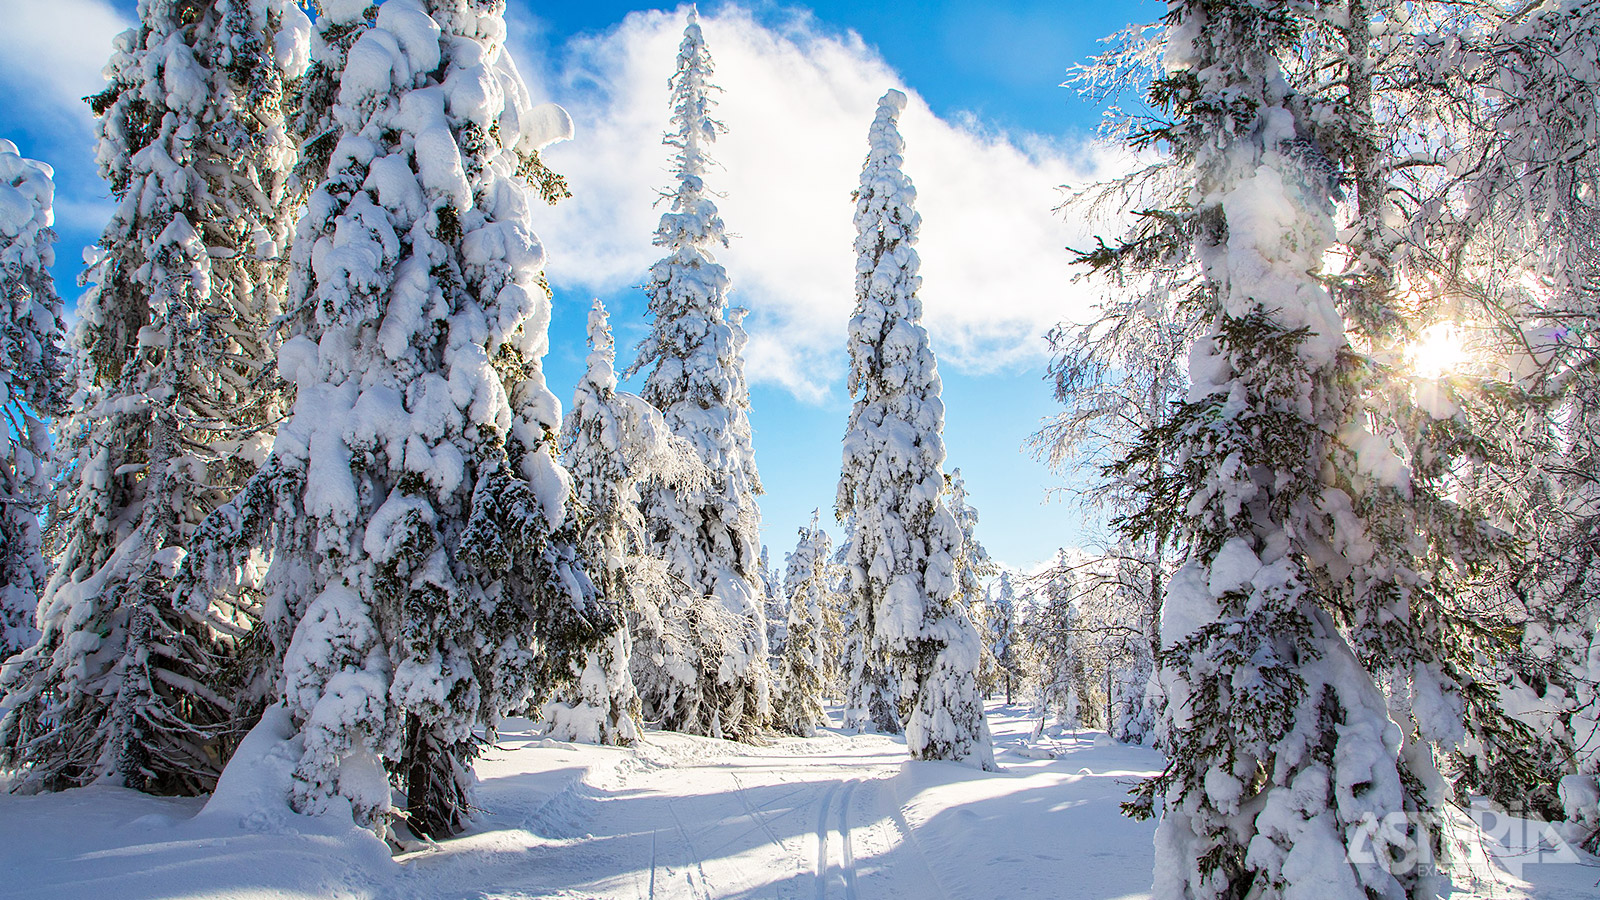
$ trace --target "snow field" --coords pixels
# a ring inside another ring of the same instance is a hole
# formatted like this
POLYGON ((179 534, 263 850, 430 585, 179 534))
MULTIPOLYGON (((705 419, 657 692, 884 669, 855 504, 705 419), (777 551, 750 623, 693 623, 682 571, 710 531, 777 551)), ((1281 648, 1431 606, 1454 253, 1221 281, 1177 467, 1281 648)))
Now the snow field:
MULTIPOLYGON (((0 898, 285 900, 303 898, 426 900, 632 900, 776 898, 780 900, 1133 900, 1150 896, 1153 823, 1127 820, 1117 810, 1132 783, 1161 767, 1157 752, 1116 743, 1101 733, 1050 728, 1036 739, 1027 709, 990 703, 988 713, 1001 772, 988 773, 953 763, 907 761, 903 739, 823 730, 814 739, 777 738, 759 747, 669 732, 651 732, 633 749, 574 744, 542 738, 528 720, 509 720, 496 745, 478 763, 477 814, 466 834, 437 844, 421 844, 392 858, 371 833, 328 818, 263 814, 247 800, 288 775, 268 741, 252 747, 252 778, 228 784, 215 800, 160 798, 118 788, 92 787, 36 796, 0 796, 0 898)), ((1538 834, 1537 828, 1487 836, 1462 819, 1453 837, 1456 897, 1465 900, 1575 900, 1596 896, 1596 862, 1513 866, 1534 851, 1515 836, 1538 834)))
MULTIPOLYGON (((17 876, 0 881, 0 897, 98 898, 497 898, 839 898, 1139 897, 1149 882, 1151 826, 1121 819, 1116 809, 1129 782, 1159 766, 1159 756, 1145 749, 1069 741, 1059 760, 1030 760, 1009 751, 1025 742, 1032 724, 1018 708, 995 708, 992 716, 1006 773, 985 773, 953 763, 907 761, 903 739, 825 730, 812 739, 779 738, 755 747, 676 733, 654 732, 631 750, 541 739, 526 720, 509 721, 496 746, 479 761, 478 813, 468 833, 446 842, 421 846, 390 859, 370 833, 306 816, 197 815, 205 800, 156 798, 120 789, 93 787, 50 795, 0 797, 0 870, 17 876), (1092 866, 1081 866, 1080 851, 1094 854, 1092 866)), ((264 790, 273 777, 269 750, 253 768, 264 790)))

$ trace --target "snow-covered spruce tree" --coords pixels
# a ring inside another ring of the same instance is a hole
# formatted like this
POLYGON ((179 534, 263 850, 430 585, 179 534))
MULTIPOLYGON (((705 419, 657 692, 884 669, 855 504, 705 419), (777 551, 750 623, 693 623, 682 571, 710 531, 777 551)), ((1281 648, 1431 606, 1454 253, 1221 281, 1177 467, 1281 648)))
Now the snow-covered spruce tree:
POLYGON ((1466 138, 1445 157, 1453 177, 1440 192, 1448 251, 1433 267, 1452 294, 1466 298, 1480 319, 1495 323, 1492 351, 1513 377, 1489 402, 1467 413, 1488 411, 1507 458, 1476 466, 1479 495, 1513 526, 1527 551, 1513 582, 1521 608, 1521 646, 1502 663, 1497 701, 1523 727, 1497 742, 1470 732, 1461 786, 1486 793, 1499 802, 1525 804, 1544 815, 1596 821, 1600 808, 1564 802, 1570 797, 1594 796, 1600 758, 1592 701, 1597 691, 1589 661, 1600 611, 1595 585, 1600 584, 1600 461, 1595 435, 1600 376, 1600 209, 1595 190, 1600 181, 1600 87, 1592 74, 1600 59, 1600 2, 1567 0, 1517 8, 1486 27, 1427 43, 1424 68, 1455 101, 1456 123, 1466 138), (1566 778, 1589 782, 1586 790, 1569 791, 1566 778))
MULTIPOLYGON (((954 570, 956 589, 952 599, 965 610, 981 635, 988 629, 985 582, 998 571, 998 567, 989 556, 986 549, 977 538, 978 512, 970 504, 961 470, 955 467, 946 477, 947 505, 961 532, 961 543, 955 559, 954 570)), ((995 661, 989 653, 987 642, 982 642, 983 649, 978 674, 979 684, 985 696, 995 679, 995 661)))
MULTIPOLYGON (((628 744, 637 738, 640 703, 630 670, 633 656, 633 631, 643 635, 642 648, 662 660, 660 668, 677 673, 694 667, 683 655, 687 640, 661 630, 660 604, 678 591, 661 562, 647 557, 648 546, 638 494, 641 484, 673 484, 687 489, 704 488, 706 473, 693 447, 669 432, 659 412, 634 395, 616 391, 613 341, 606 311, 597 298, 588 317, 590 350, 587 371, 576 388, 572 409, 565 419, 562 441, 583 541, 600 595, 630 622, 630 627, 618 629, 584 657, 576 685, 544 708, 553 737, 603 744, 628 744)), ((680 683, 657 690, 662 694, 687 687, 680 683)))
POLYGON ((0 677, 5 712, 0 721, 0 753, 28 770, 22 785, 31 789, 69 787, 100 779, 155 792, 194 793, 209 787, 252 712, 232 660, 247 629, 253 600, 236 592, 183 615, 170 606, 171 576, 200 520, 247 480, 266 451, 264 432, 282 409, 266 328, 280 309, 284 285, 280 262, 292 212, 283 187, 295 155, 284 125, 285 88, 306 65, 306 18, 289 0, 263 2, 142 0, 138 26, 118 36, 107 71, 111 84, 89 101, 97 116, 99 166, 119 203, 89 270, 75 341, 79 386, 58 441, 66 477, 56 498, 56 571, 40 605, 41 640, 0 677))
POLYGON ((778 726, 802 737, 814 736, 818 726, 826 724, 826 714, 823 708, 825 651, 823 629, 829 595, 833 588, 832 540, 819 524, 820 511, 815 510, 809 527, 800 529, 797 547, 786 559, 785 585, 790 601, 787 636, 780 669, 782 690, 776 713, 778 726))
POLYGON ((544 701, 613 624, 577 555, 566 473, 553 457, 560 411, 542 376, 550 301, 539 279, 544 251, 529 227, 529 186, 516 180, 530 154, 570 133, 570 120, 556 107, 534 107, 505 47, 504 3, 499 0, 388 0, 348 49, 332 114, 343 131, 300 229, 290 299, 291 334, 280 354, 280 368, 296 385, 296 400, 264 467, 239 496, 207 520, 185 565, 180 601, 195 606, 258 546, 270 556, 266 626, 288 637, 280 693, 301 748, 288 799, 302 813, 350 809, 356 822, 384 835, 391 829, 391 783, 405 799, 404 822, 413 833, 438 836, 459 831, 466 817, 477 728, 492 736, 499 717, 544 701))
MULTIPOLYGON (((855 633, 850 591, 850 570, 846 563, 849 553, 849 535, 854 528, 847 520, 842 527, 846 538, 837 545, 831 559, 832 578, 829 583, 829 593, 824 609, 822 637, 824 648, 824 680, 829 698, 844 698, 849 696, 850 677, 854 669, 850 654, 851 636, 855 633)), ((855 725, 845 723, 845 727, 859 728, 859 718, 855 725)), ((850 717, 847 709, 843 718, 848 721, 850 717)))
POLYGON ((1431 896, 1426 869, 1413 868, 1415 834, 1377 824, 1396 822, 1419 787, 1404 775, 1400 730, 1389 720, 1386 700, 1339 630, 1340 600, 1323 577, 1362 523, 1323 481, 1346 410, 1340 376, 1347 350, 1342 319, 1318 274, 1333 232, 1330 178, 1308 131, 1312 108, 1283 79, 1278 58, 1294 53, 1303 22, 1297 4, 1264 5, 1224 0, 1172 4, 1165 20, 1164 63, 1150 94, 1168 113, 1158 136, 1191 184, 1190 204, 1161 212, 1173 242, 1190 241, 1205 279, 1201 298, 1213 324, 1190 352, 1190 390, 1169 424, 1147 432, 1140 445, 1171 447, 1179 465, 1133 518, 1132 537, 1144 537, 1149 522, 1173 521, 1184 562, 1168 584, 1162 612, 1159 680, 1167 708, 1157 734, 1170 762, 1132 811, 1148 813, 1158 792, 1162 797, 1154 894, 1159 898, 1272 898, 1313 892, 1327 898, 1431 896))
POLYGON ((857 631, 866 642, 863 658, 891 666, 899 680, 897 703, 912 758, 954 760, 993 770, 993 751, 976 680, 982 642, 955 596, 955 559, 960 550, 961 528, 942 501, 944 448, 941 385, 921 316, 919 262, 914 246, 921 219, 914 209, 915 189, 901 169, 902 140, 896 123, 907 97, 891 88, 880 101, 869 134, 870 151, 862 171, 855 215, 857 252, 856 307, 849 325, 850 391, 855 400, 845 438, 836 510, 841 519, 854 515, 849 558, 857 631))
MULTIPOLYGON (((637 425, 627 420, 628 409, 617 398, 614 344, 605 307, 597 297, 588 317, 589 354, 586 371, 576 387, 572 407, 564 421, 562 439, 566 466, 572 478, 572 497, 598 594, 626 615, 629 605, 627 558, 643 528, 637 508, 638 458, 628 458, 626 442, 637 425)), ((629 671, 631 644, 628 627, 619 627, 584 658, 573 696, 553 701, 544 708, 551 735, 559 739, 627 746, 637 739, 640 704, 629 671)))
POLYGON ((1019 628, 1035 679, 1041 721, 1053 709, 1063 723, 1078 727, 1077 706, 1085 684, 1084 667, 1079 655, 1079 616, 1074 601, 1079 591, 1085 560, 1079 552, 1059 549, 1046 570, 1030 580, 1026 611, 1019 628))
POLYGON ((40 635, 35 627, 36 608, 49 571, 41 546, 40 521, 51 485, 50 436, 46 420, 60 413, 65 400, 62 306, 48 269, 54 262, 53 201, 53 171, 49 165, 22 157, 14 143, 0 139, 0 301, 5 311, 0 323, 0 405, 8 432, 0 446, 0 662, 34 643, 40 635))
MULTIPOLYGON (((1559 132, 1564 117, 1548 107, 1593 87, 1518 84, 1526 62, 1547 55, 1540 37, 1510 53, 1502 35, 1537 33, 1533 5, 1514 12, 1423 3, 1398 16, 1386 5, 1349 0, 1336 16, 1310 15, 1285 75, 1307 107, 1307 165, 1339 180, 1338 238, 1320 275, 1332 292, 1353 346, 1341 364, 1345 424, 1332 445, 1325 508, 1344 522, 1338 533, 1340 555, 1322 569, 1318 591, 1330 597, 1361 661, 1386 689, 1392 718, 1401 725, 1406 772, 1426 789, 1407 793, 1408 811, 1430 818, 1444 798, 1434 748, 1450 752, 1458 793, 1481 792, 1551 811, 1555 801, 1550 753, 1533 748, 1535 730, 1505 713, 1527 699, 1495 691, 1510 653, 1506 638, 1522 626, 1509 585, 1528 585, 1532 577, 1506 577, 1508 535, 1489 526, 1480 506, 1489 505, 1531 547, 1555 547, 1546 460, 1549 400, 1525 374, 1541 338, 1523 302, 1527 243, 1516 240, 1526 203, 1551 171, 1575 172, 1579 158, 1531 132, 1547 121, 1559 132), (1509 349, 1499 373, 1458 369, 1444 377, 1413 372, 1405 362, 1422 326, 1442 318, 1449 328, 1466 316, 1494 322, 1509 349), (1523 103, 1540 107, 1538 124, 1506 122, 1497 112, 1523 103)), ((1559 243, 1558 215, 1537 229, 1538 256, 1559 243)), ((1546 197, 1530 204, 1543 212, 1561 207, 1546 197)), ((1565 60, 1551 69, 1575 71, 1565 60)))
POLYGON ((1011 571, 1001 569, 998 579, 989 586, 985 603, 989 613, 985 635, 988 653, 995 662, 996 686, 1003 690, 1006 705, 1013 702, 1013 692, 1021 672, 1018 648, 1019 609, 1011 571))
POLYGON ((725 127, 711 117, 712 63, 695 11, 691 8, 670 86, 673 126, 664 143, 675 149, 674 172, 678 182, 653 242, 669 252, 653 266, 647 288, 653 324, 629 372, 650 368, 640 394, 662 413, 673 433, 692 443, 710 472, 709 486, 698 491, 657 484, 643 490, 647 532, 685 592, 679 605, 661 610, 666 620, 695 621, 691 639, 722 644, 718 659, 703 649, 696 695, 673 700, 653 695, 640 683, 647 714, 669 729, 748 740, 767 724, 771 713, 766 627, 759 575, 759 512, 754 498, 761 490, 753 455, 741 351, 744 340, 737 310, 728 310, 729 277, 711 253, 727 243, 724 227, 704 178, 710 161, 706 148, 725 127), (689 612, 701 595, 716 598, 734 619, 731 632, 711 620, 723 617, 689 612))
POLYGON ((789 598, 784 588, 782 577, 771 566, 768 547, 763 543, 758 563, 758 573, 765 600, 764 613, 766 620, 769 658, 775 663, 782 657, 787 637, 787 623, 789 615, 789 598))

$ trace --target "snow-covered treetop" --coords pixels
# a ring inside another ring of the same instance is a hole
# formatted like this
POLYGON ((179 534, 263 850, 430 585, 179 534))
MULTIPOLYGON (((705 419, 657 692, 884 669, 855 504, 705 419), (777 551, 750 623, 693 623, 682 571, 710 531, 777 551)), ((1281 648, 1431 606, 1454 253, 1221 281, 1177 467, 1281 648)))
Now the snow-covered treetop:
MULTIPOLYGON (((652 311, 658 316, 680 310, 704 317, 723 319, 730 282, 723 267, 715 262, 711 249, 728 243, 722 220, 703 179, 711 160, 705 148, 727 129, 721 122, 711 118, 712 92, 720 89, 710 81, 714 68, 696 17, 692 10, 677 57, 677 69, 669 80, 673 130, 664 136, 663 143, 676 149, 673 171, 678 183, 667 212, 662 215, 652 243, 669 251, 668 257, 657 263, 652 272, 652 311), (676 310, 658 310, 655 292, 665 291, 676 310)), ((708 334, 698 335, 692 344, 726 352, 723 342, 731 340, 716 322, 708 334)), ((647 389, 646 399, 658 401, 647 389)), ((659 371, 651 380, 659 383, 659 371)))
POLYGON ((820 527, 820 510, 814 510, 808 526, 799 530, 799 539, 794 551, 786 555, 785 582, 786 592, 798 602, 808 598, 802 597, 816 579, 822 578, 821 587, 825 590, 832 587, 826 583, 826 577, 832 567, 831 558, 833 551, 831 536, 820 527))
POLYGON ((712 247, 728 245, 723 223, 703 178, 709 159, 704 150, 726 127, 710 117, 713 65, 693 11, 677 57, 678 68, 670 79, 673 130, 662 141, 677 150, 673 169, 678 181, 669 209, 661 217, 653 242, 670 252, 653 266, 648 290, 656 327, 642 343, 630 373, 655 362, 642 395, 673 420, 687 400, 700 408, 725 406, 737 391, 733 368, 743 366, 733 357, 734 334, 726 319, 730 279, 712 255, 712 247))
POLYGON ((741 352, 746 338, 738 323, 743 311, 727 307, 730 279, 712 254, 715 246, 728 244, 723 224, 703 177, 709 160, 704 148, 726 129, 710 116, 713 67, 697 17, 691 12, 677 58, 677 70, 669 80, 674 130, 666 135, 663 143, 676 149, 674 170, 679 182, 653 240, 669 253, 653 266, 647 289, 653 325, 628 373, 652 366, 641 391, 643 399, 660 410, 671 431, 692 443, 712 473, 712 484, 702 497, 659 498, 663 504, 684 507, 676 513, 657 503, 650 515, 673 522, 670 528, 686 542, 707 542, 687 558, 678 549, 667 552, 681 577, 708 590, 718 568, 730 565, 744 577, 754 577, 757 562, 759 514, 753 498, 761 490, 753 453, 748 415, 748 395, 741 352), (704 514, 719 520, 733 538, 709 537, 693 521, 704 514))
POLYGON ((600 298, 594 298, 587 321, 587 334, 590 351, 587 357, 585 374, 581 380, 579 390, 587 389, 600 394, 615 390, 617 383, 614 365, 615 361, 615 347, 607 312, 600 298))
POLYGON ((680 182, 671 213, 662 217, 654 243, 676 250, 690 244, 702 248, 711 244, 727 244, 722 222, 702 182, 707 168, 713 162, 705 147, 726 131, 725 125, 710 115, 716 102, 710 94, 721 89, 710 81, 714 70, 695 9, 691 7, 676 62, 678 67, 670 79, 672 123, 677 129, 665 137, 664 143, 677 149, 674 172, 680 182))
POLYGON ((902 170, 905 142, 898 129, 898 117, 907 105, 907 96, 899 90, 890 89, 880 100, 869 133, 869 154, 861 175, 855 224, 865 231, 856 243, 857 252, 866 252, 871 246, 870 234, 876 229, 885 231, 884 240, 890 244, 902 239, 907 244, 914 244, 921 221, 914 208, 916 189, 902 170))
MULTIPOLYGON (((921 326, 922 304, 916 293, 921 285, 919 256, 914 248, 921 219, 914 206, 917 191, 902 170, 904 142, 896 123, 908 100, 902 92, 890 89, 880 101, 869 134, 869 154, 862 171, 854 220, 858 233, 855 243, 858 259, 856 278, 857 310, 850 323, 848 341, 851 353, 850 390, 875 400, 887 389, 900 394, 902 387, 931 398, 938 424, 942 425, 943 409, 938 397, 940 385, 925 331, 921 326)), ((934 422, 917 422, 926 433, 934 422)))

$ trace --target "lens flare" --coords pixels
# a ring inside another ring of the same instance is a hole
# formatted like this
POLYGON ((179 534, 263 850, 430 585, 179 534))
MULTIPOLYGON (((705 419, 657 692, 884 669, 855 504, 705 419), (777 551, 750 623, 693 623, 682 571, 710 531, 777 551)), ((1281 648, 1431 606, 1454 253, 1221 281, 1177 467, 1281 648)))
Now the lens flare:
POLYGON ((1463 330, 1457 323, 1446 321, 1427 326, 1419 332, 1417 338, 1407 350, 1407 359, 1414 374, 1422 378, 1437 379, 1454 373, 1465 363, 1468 357, 1463 330))

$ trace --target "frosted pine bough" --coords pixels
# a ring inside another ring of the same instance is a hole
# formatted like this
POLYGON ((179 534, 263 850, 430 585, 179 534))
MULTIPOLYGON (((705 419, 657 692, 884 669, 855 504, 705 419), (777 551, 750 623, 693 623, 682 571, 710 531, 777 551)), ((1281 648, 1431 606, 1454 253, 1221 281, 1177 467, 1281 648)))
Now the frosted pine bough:
MULTIPOLYGON (((955 600, 955 561, 961 542, 960 526, 943 503, 943 410, 938 373, 921 320, 916 232, 921 220, 913 207, 915 191, 901 169, 902 140, 895 122, 906 103, 905 94, 891 89, 879 102, 857 196, 857 304, 849 325, 850 389, 855 400, 846 434, 836 511, 852 520, 847 561, 862 663, 892 668, 898 681, 896 700, 913 759, 948 759, 994 769, 993 752, 976 682, 982 644, 967 614, 955 600)), ((872 687, 859 671, 852 679, 849 715, 857 716, 872 687)))
POLYGON ((656 484, 643 490, 647 530, 671 577, 682 584, 679 598, 660 607, 661 621, 644 623, 662 638, 662 652, 635 655, 635 679, 644 702, 646 718, 674 730, 747 740, 768 724, 771 714, 770 679, 759 560, 759 510, 754 499, 761 489, 752 451, 748 390, 743 373, 741 311, 728 309, 729 276, 711 253, 728 242, 723 224, 704 178, 709 161, 706 148, 724 127, 711 116, 712 64, 696 14, 691 9, 670 84, 673 126, 664 143, 676 149, 674 172, 678 182, 653 240, 669 254, 655 264, 646 287, 653 324, 629 372, 651 367, 640 394, 660 411, 672 433, 689 442, 708 470, 709 482, 702 490, 656 484), (677 652, 666 652, 670 631, 683 635, 677 652))
MULTIPOLYGON (((529 189, 515 178, 545 144, 570 135, 570 120, 557 110, 535 108, 505 49, 504 3, 461 0, 388 0, 346 53, 331 114, 341 133, 298 232, 290 314, 295 332, 280 351, 280 369, 297 387, 296 401, 263 470, 233 502, 209 519, 187 570, 181 599, 193 607, 232 578, 255 545, 269 552, 264 625, 287 643, 279 688, 300 748, 290 801, 305 813, 344 811, 381 835, 390 831, 390 781, 404 792, 406 825, 416 834, 447 835, 463 827, 479 728, 492 732, 499 717, 541 701, 611 624, 577 556, 566 474, 553 457, 560 407, 542 378, 550 303, 538 278, 544 251, 529 227, 529 189)), ((343 3, 324 12, 358 23, 360 12, 343 3)))
POLYGON ((281 116, 286 86, 306 65, 306 18, 289 2, 219 2, 202 6, 171 0, 140 2, 140 24, 118 36, 106 71, 109 87, 89 100, 98 117, 96 156, 118 205, 91 261, 74 340, 77 387, 55 449, 70 477, 56 490, 56 572, 40 604, 41 639, 4 673, 0 744, 6 758, 24 767, 27 789, 72 787, 98 779, 150 791, 190 793, 209 788, 250 712, 232 659, 240 653, 251 601, 234 592, 185 615, 170 607, 171 577, 200 520, 247 480, 265 452, 263 430, 279 412, 265 328, 282 303, 281 253, 292 208, 283 186, 295 153, 281 116))
POLYGON ((15 144, 0 139, 0 303, 5 307, 0 322, 0 405, 7 424, 7 437, 0 444, 0 661, 29 646, 39 637, 34 621, 38 598, 45 588, 48 568, 42 549, 39 519, 46 503, 53 474, 50 457, 50 436, 44 419, 59 413, 65 399, 62 306, 48 269, 54 262, 53 202, 54 190, 53 171, 49 165, 22 157, 15 144))

